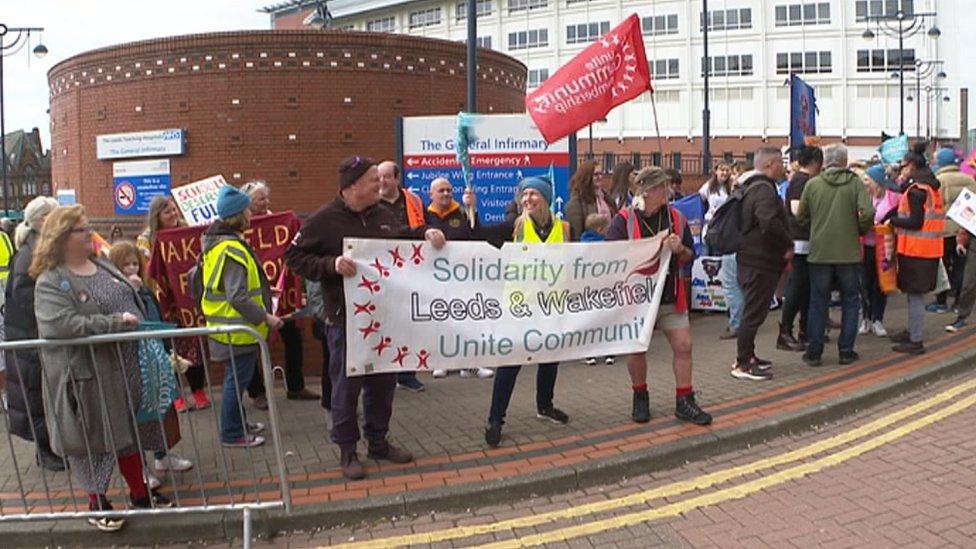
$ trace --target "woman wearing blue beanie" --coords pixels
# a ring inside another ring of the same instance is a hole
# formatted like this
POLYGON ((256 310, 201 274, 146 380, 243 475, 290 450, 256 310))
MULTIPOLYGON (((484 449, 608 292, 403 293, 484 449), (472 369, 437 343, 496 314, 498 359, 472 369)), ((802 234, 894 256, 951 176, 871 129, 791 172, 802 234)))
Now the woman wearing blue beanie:
MULTIPOLYGON (((243 325, 251 327, 266 341, 270 329, 279 329, 283 321, 271 313, 271 291, 259 259, 243 236, 244 231, 250 227, 250 197, 232 186, 226 185, 219 191, 217 205, 218 220, 204 234, 203 243, 201 279, 204 283, 201 305, 208 327, 238 326, 243 325)), ((264 430, 264 424, 247 422, 243 407, 240 402, 242 393, 254 374, 260 350, 258 338, 244 331, 210 335, 209 348, 212 359, 226 363, 222 393, 220 433, 221 443, 227 447, 253 447, 263 444, 264 438, 256 434, 264 430)))

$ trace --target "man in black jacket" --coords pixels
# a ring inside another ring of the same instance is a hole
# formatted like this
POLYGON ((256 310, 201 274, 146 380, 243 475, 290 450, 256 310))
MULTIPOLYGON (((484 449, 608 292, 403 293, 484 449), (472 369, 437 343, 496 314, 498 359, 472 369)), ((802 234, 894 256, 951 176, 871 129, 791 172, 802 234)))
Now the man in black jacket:
POLYGON ((823 153, 819 147, 803 146, 797 154, 799 168, 790 179, 785 200, 787 224, 794 244, 794 252, 783 306, 779 333, 777 344, 777 349, 801 352, 805 350, 807 318, 810 296, 810 281, 807 260, 809 249, 809 228, 802 227, 796 222, 795 213, 807 181, 819 174, 823 165, 823 153), (793 324, 799 313, 799 340, 793 336, 793 324))
POLYGON ((346 374, 346 336, 343 278, 355 276, 357 271, 356 263, 343 255, 343 237, 383 238, 424 237, 438 250, 444 245, 444 235, 440 230, 421 227, 412 229, 399 224, 389 209, 378 206, 380 181, 375 161, 357 156, 343 160, 339 168, 339 196, 309 217, 285 254, 286 265, 294 272, 307 279, 321 281, 327 338, 330 355, 329 373, 332 383, 332 422, 331 439, 340 447, 342 472, 348 479, 362 479, 365 475, 356 451, 360 435, 357 419, 357 408, 360 392, 364 393, 364 429, 368 444, 368 457, 402 464, 413 460, 412 454, 391 444, 387 439, 396 383, 396 374, 374 374, 349 378, 346 374))
POLYGON ((743 189, 740 232, 740 245, 737 253, 738 281, 744 294, 744 305, 743 316, 737 337, 737 359, 730 374, 737 379, 759 380, 772 379, 771 363, 758 358, 755 353, 755 335, 769 313, 769 304, 785 266, 785 261, 791 259, 793 252, 793 243, 788 231, 785 208, 777 193, 776 184, 784 178, 785 170, 780 151, 772 147, 762 147, 755 153, 756 170, 742 175, 743 189))

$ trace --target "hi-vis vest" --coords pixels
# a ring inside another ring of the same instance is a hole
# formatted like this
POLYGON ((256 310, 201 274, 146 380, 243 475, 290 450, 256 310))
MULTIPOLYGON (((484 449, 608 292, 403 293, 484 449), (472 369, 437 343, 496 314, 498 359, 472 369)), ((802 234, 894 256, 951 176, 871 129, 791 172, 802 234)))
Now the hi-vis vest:
MULTIPOLYGON (((642 238, 637 217, 639 215, 632 206, 624 209, 620 210, 619 214, 624 217, 626 224, 626 229, 629 240, 637 240, 642 238)), ((688 308, 688 298, 684 282, 680 277, 674 281, 675 295, 675 300, 674 307, 676 312, 687 312, 688 308)), ((684 216, 676 208, 668 207, 669 211, 672 230, 683 241, 685 222, 684 216)), ((678 260, 677 262, 678 272, 681 273, 686 264, 678 260)))
POLYGON ((417 195, 405 188, 401 190, 403 191, 406 209, 407 221, 410 228, 417 228, 426 224, 423 202, 417 195))
POLYGON ((553 227, 545 241, 540 238, 534 227, 531 217, 527 216, 523 224, 521 235, 515 234, 514 238, 516 242, 533 243, 562 243, 567 241, 567 236, 569 233, 568 222, 553 218, 554 223, 553 227))
MULTIPOLYGON (((263 322, 258 325, 251 324, 232 306, 223 290, 219 288, 224 268, 228 260, 235 261, 244 266, 247 272, 247 289, 249 298, 264 310, 265 306, 262 295, 262 278, 264 274, 253 255, 239 239, 222 240, 203 255, 202 270, 204 292, 201 301, 201 308, 206 320, 206 327, 233 325, 247 325, 256 329, 263 338, 267 338, 269 331, 267 323, 263 322)), ((256 344, 257 340, 252 335, 241 332, 210 335, 215 341, 227 345, 235 346, 256 344)))
POLYGON ((9 276, 10 266, 11 260, 14 255, 14 248, 8 235, 4 231, 0 231, 0 292, 2 292, 6 285, 7 280, 9 276))
POLYGON ((898 217, 909 217, 910 213, 909 193, 913 189, 925 191, 927 196, 924 207, 924 219, 922 227, 918 230, 897 229, 897 253, 907 257, 931 259, 943 258, 943 234, 946 219, 942 197, 935 189, 928 185, 911 184, 901 196, 898 207, 898 217))

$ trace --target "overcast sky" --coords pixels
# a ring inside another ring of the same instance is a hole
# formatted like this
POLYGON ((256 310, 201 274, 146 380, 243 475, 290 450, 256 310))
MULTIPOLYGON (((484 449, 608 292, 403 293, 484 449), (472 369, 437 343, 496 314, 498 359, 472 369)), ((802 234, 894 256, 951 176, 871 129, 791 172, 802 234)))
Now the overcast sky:
MULTIPOLYGON (((132 41, 166 36, 215 31, 270 28, 270 16, 256 11, 261 7, 281 0, 167 0, 163 2, 144 0, 0 0, 0 22, 10 27, 45 27, 45 32, 40 37, 51 53, 42 60, 34 59, 27 48, 4 59, 6 131, 40 127, 45 148, 50 145, 49 137, 47 71, 61 60, 91 49, 132 41)), ((976 10, 962 10, 962 20, 943 25, 943 40, 952 41, 953 47, 962 52, 959 59, 961 67, 948 67, 971 91, 970 108, 970 128, 976 127, 976 49, 972 43, 972 29, 976 28, 976 10)), ((976 0, 950 0, 965 5, 976 4, 976 0)))

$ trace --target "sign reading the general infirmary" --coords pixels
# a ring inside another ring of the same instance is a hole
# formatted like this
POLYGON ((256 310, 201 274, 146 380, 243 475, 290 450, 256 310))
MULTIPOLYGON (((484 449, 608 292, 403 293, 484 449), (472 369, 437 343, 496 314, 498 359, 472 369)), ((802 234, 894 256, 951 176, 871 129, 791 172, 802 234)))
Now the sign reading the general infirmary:
POLYGON ((161 130, 103 135, 96 136, 96 148, 97 158, 101 160, 109 159, 143 157, 184 155, 186 151, 186 139, 184 129, 165 129, 161 130))

